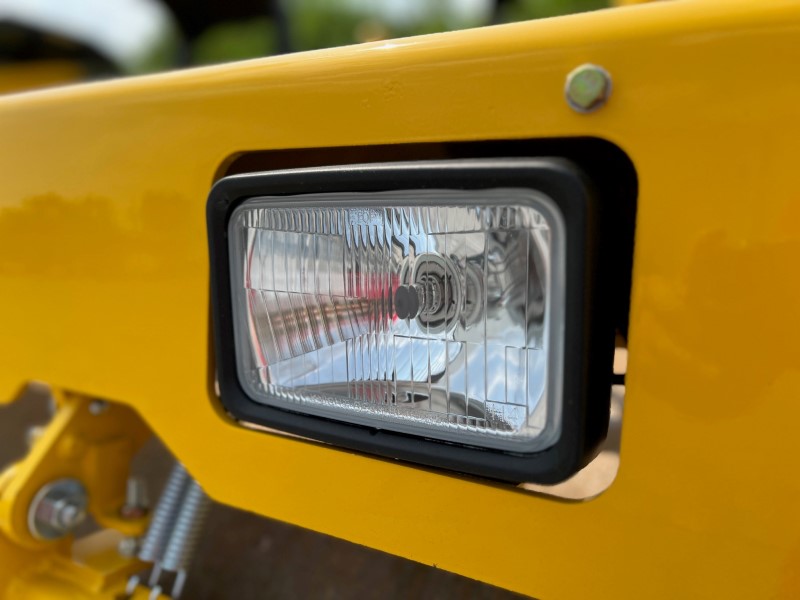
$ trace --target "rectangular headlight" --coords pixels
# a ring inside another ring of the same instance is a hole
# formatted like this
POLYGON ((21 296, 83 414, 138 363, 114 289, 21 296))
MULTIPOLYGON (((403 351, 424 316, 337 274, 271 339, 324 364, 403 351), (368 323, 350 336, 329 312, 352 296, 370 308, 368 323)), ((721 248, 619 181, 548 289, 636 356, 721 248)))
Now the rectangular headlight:
POLYGON ((491 189, 487 190, 416 190, 363 193, 308 194, 299 202, 277 196, 249 199, 236 208, 228 224, 236 342, 240 381, 250 398, 265 404, 377 428, 526 453, 552 444, 561 427, 558 408, 563 355, 564 229, 558 210, 547 197, 528 189, 491 189))
POLYGON ((588 196, 578 177, 562 163, 524 160, 425 163, 291 171, 229 178, 215 187, 209 208, 216 287, 218 362, 223 404, 238 418, 349 447, 503 479, 556 479, 579 467, 590 442, 583 438, 585 387, 580 381, 586 345, 583 308, 578 303, 585 295, 588 196))

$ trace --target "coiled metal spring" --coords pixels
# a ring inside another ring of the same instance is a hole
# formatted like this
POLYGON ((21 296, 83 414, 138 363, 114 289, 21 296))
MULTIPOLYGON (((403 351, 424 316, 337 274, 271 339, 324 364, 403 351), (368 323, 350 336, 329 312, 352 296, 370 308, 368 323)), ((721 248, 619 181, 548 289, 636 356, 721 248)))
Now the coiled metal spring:
POLYGON ((160 498, 138 556, 142 561, 154 563, 148 583, 152 589, 151 596, 158 597, 162 592, 159 582, 164 571, 175 573, 171 596, 176 599, 180 596, 186 579, 186 573, 199 541, 201 532, 212 502, 181 464, 176 464, 171 473, 160 498))
POLYGON ((138 555, 139 559, 146 562, 155 562, 161 558, 166 547, 167 540, 172 530, 180 508, 183 497, 191 479, 184 467, 178 463, 173 468, 160 498, 138 555))

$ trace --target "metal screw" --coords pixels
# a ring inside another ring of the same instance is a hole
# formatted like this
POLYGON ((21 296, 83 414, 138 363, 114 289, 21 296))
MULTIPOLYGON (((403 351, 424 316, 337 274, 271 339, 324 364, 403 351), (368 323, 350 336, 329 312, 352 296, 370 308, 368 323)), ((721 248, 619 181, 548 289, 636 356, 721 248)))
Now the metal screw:
POLYGON ((90 403, 88 409, 91 415, 97 416, 103 414, 108 408, 108 402, 101 400, 95 400, 90 403))
POLYGON ((573 70, 567 77, 565 89, 565 95, 569 105, 578 112, 585 113, 593 112, 603 106, 609 98, 612 89, 611 78, 608 72, 601 67, 593 64, 584 64, 573 70))
POLYGON ((133 537, 123 537, 118 544, 118 553, 125 558, 134 558, 138 553, 140 546, 140 542, 139 538, 133 537))
POLYGON ((25 440, 28 447, 32 448, 38 439, 41 437, 45 430, 45 426, 32 426, 26 430, 25 435, 25 440))
POLYGON ((80 525, 86 517, 86 511, 88 503, 88 494, 82 483, 75 479, 61 479, 46 485, 36 494, 29 508, 28 515, 28 526, 31 533, 39 539, 48 540, 58 539, 67 535, 80 525))
POLYGON ((147 489, 145 481, 137 477, 130 477, 127 481, 125 502, 120 511, 120 516, 125 519, 132 520, 138 519, 146 515, 149 507, 147 489))

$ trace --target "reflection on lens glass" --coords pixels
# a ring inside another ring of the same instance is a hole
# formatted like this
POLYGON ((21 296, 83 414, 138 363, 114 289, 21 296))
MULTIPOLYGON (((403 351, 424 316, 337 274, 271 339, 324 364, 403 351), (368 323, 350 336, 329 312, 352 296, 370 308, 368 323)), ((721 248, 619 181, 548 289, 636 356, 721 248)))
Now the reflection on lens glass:
POLYGON ((517 190, 431 191, 311 195, 292 205, 279 198, 251 199, 236 210, 230 224, 240 380, 257 402, 385 428, 505 448, 551 444, 558 433, 558 411, 554 405, 560 371, 561 324, 552 325, 563 309, 563 232, 557 211, 547 199, 530 191, 517 190))

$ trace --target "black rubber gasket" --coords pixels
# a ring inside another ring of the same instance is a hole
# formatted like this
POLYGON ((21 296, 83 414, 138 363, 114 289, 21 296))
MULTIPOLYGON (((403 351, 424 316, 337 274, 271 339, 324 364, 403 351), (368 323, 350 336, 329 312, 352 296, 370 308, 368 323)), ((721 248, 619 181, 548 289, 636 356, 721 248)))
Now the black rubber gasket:
POLYGON ((607 432, 614 343, 611 286, 598 285, 609 266, 601 235, 604 230, 589 181, 574 163, 558 158, 500 158, 370 164, 285 170, 225 177, 212 188, 207 205, 215 356, 221 403, 233 418, 353 450, 493 479, 514 482, 556 483, 569 477, 589 462, 607 432), (561 436, 552 446, 534 453, 523 454, 454 443, 337 421, 265 405, 250 399, 239 383, 236 365, 228 244, 228 221, 233 210, 244 200, 264 196, 285 196, 287 200, 301 200, 304 193, 367 192, 419 189, 474 190, 494 188, 527 188, 547 195, 561 212, 566 228, 566 266, 564 368, 561 436))

